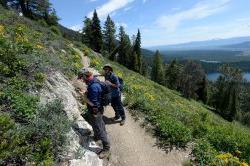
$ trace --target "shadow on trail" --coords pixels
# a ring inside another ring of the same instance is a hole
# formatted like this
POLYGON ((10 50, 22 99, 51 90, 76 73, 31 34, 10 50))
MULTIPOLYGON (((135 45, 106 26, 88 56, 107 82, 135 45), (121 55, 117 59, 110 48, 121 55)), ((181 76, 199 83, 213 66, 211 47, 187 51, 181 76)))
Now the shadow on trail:
POLYGON ((110 125, 120 123, 120 120, 114 121, 113 118, 110 118, 104 115, 103 118, 104 121, 106 125, 110 125))
POLYGON ((73 125, 72 127, 75 132, 79 137, 79 144, 86 149, 93 152, 97 154, 101 151, 102 148, 97 145, 96 144, 94 141, 93 137, 91 136, 91 132, 90 130, 86 130, 86 129, 79 128, 73 125))

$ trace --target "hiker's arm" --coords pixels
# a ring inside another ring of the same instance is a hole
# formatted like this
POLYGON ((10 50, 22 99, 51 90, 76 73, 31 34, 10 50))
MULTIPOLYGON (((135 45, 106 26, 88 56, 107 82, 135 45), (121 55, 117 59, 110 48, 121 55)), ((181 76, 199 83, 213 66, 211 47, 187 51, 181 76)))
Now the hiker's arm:
POLYGON ((119 85, 111 83, 110 81, 106 80, 105 82, 109 84, 111 86, 116 88, 120 86, 119 85))
POLYGON ((114 76, 111 79, 112 79, 112 82, 109 81, 107 79, 106 82, 111 85, 112 87, 118 88, 120 86, 120 84, 118 79, 118 77, 114 76), (113 82, 113 83, 112 83, 113 82))
POLYGON ((81 91, 77 91, 83 96, 82 99, 82 100, 88 104, 92 107, 95 105, 86 97, 86 91, 83 91, 83 89, 79 90, 81 91))
POLYGON ((100 77, 105 75, 100 74, 97 74, 93 76, 96 77, 100 77))

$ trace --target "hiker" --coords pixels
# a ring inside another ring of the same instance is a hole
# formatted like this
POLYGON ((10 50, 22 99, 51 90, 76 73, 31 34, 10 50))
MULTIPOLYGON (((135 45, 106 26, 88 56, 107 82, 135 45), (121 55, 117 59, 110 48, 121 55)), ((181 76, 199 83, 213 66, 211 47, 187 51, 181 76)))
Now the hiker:
POLYGON ((115 112, 115 117, 112 119, 115 121, 119 120, 121 117, 121 120, 120 125, 124 125, 125 123, 126 116, 125 113, 121 99, 120 83, 118 77, 114 74, 112 66, 109 64, 105 64, 103 68, 104 72, 105 82, 110 85, 112 90, 111 95, 111 105, 113 108, 115 112))
MULTIPOLYGON (((103 116, 101 112, 103 112, 103 107, 101 104, 101 99, 102 89, 99 80, 93 76, 92 72, 87 69, 88 68, 84 68, 79 71, 78 76, 78 80, 80 80, 84 81, 87 85, 87 93, 86 91, 87 98, 86 100, 89 118, 89 120, 94 132, 94 137, 101 140, 103 145, 103 149, 99 152, 97 153, 101 159, 107 157, 110 153, 110 143, 107 137, 107 134, 104 121, 103 120, 103 116)), ((84 94, 84 91, 80 91, 81 94, 84 94)))

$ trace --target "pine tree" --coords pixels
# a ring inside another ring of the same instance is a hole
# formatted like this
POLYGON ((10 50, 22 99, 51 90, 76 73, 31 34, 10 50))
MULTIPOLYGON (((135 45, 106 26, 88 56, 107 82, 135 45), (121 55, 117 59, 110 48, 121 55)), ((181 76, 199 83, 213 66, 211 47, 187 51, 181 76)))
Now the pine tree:
MULTIPOLYGON (((149 66, 147 62, 144 60, 142 60, 142 62, 141 73, 144 77, 149 78, 150 74, 149 75, 149 70, 148 66, 149 66)), ((138 65, 137 64, 137 66, 138 66, 138 65)))
POLYGON ((188 98, 199 99, 199 94, 198 96, 197 91, 201 88, 201 84, 203 80, 203 79, 206 75, 204 70, 201 66, 201 65, 193 61, 188 61, 185 65, 182 72, 180 80, 181 82, 180 87, 184 97, 188 98))
POLYGON ((116 44, 115 37, 115 33, 116 31, 114 22, 112 20, 109 15, 108 15, 107 19, 104 24, 103 38, 104 48, 104 49, 108 51, 109 54, 111 54, 113 50, 114 51, 116 44))
POLYGON ((133 51, 134 50, 138 57, 137 59, 138 61, 138 71, 136 71, 140 73, 141 72, 141 68, 142 62, 141 64, 142 59, 141 54, 141 36, 139 28, 138 30, 135 41, 134 47, 133 51))
POLYGON ((0 5, 1 5, 5 8, 7 8, 7 0, 0 0, 0 5))
POLYGON ((151 79, 156 82, 163 85, 164 83, 164 75, 163 62, 159 51, 157 50, 154 56, 153 64, 152 69, 151 75, 151 79))
POLYGON ((59 19, 57 17, 55 9, 52 8, 52 4, 48 1, 50 0, 1 0, 7 2, 9 6, 15 9, 19 9, 20 8, 24 16, 34 19, 43 19, 50 25, 55 25, 57 24, 59 19))
POLYGON ((221 115, 223 117, 229 121, 230 121, 234 120, 237 113, 240 109, 240 100, 239 102, 241 92, 242 90, 241 85, 243 81, 243 77, 242 73, 239 69, 235 69, 227 65, 223 65, 220 69, 220 73, 222 73, 222 74, 217 80, 215 85, 216 89, 215 93, 213 95, 213 105, 221 115))
POLYGON ((137 52, 132 51, 131 56, 129 59, 130 63, 129 65, 129 69, 133 70, 134 71, 138 71, 138 58, 137 60, 138 57, 136 53, 137 52))
POLYGON ((178 63, 176 59, 174 59, 170 64, 166 66, 165 77, 166 84, 165 82, 165 84, 168 88, 176 90, 178 89, 180 80, 180 75, 182 71, 182 66, 178 63))
POLYGON ((82 42, 88 46, 89 47, 91 47, 92 41, 93 40, 92 37, 92 20, 89 18, 85 17, 83 29, 82 34, 83 32, 82 38, 82 42))
POLYGON ((118 61, 119 63, 128 67, 130 63, 131 48, 131 44, 129 36, 126 34, 123 26, 122 25, 119 29, 119 40, 118 57, 118 61))
POLYGON ((93 14, 92 23, 92 31, 91 35, 92 33, 92 39, 94 40, 91 40, 91 48, 95 51, 100 53, 101 52, 103 43, 102 42, 102 37, 101 28, 100 21, 97 14, 96 9, 93 14))

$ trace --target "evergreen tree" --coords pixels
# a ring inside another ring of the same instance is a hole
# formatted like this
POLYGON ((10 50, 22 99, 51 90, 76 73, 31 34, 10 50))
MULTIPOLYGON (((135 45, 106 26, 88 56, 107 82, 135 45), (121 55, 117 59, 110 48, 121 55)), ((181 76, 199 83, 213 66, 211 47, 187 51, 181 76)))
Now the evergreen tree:
POLYGON ((114 50, 116 46, 115 33, 116 31, 114 22, 112 20, 109 15, 108 15, 107 19, 104 24, 103 38, 104 48, 104 49, 108 51, 109 54, 111 54, 114 50))
POLYGON ((141 64, 142 66, 141 61, 142 61, 141 52, 141 36, 139 28, 136 36, 134 47, 134 50, 138 57, 137 59, 138 61, 138 71, 136 72, 141 72, 141 64))
POLYGON ((204 101, 202 102, 206 104, 207 104, 208 100, 208 81, 206 77, 206 75, 202 80, 202 81, 199 86, 199 88, 196 92, 196 93, 198 96, 198 100, 204 101))
POLYGON ((102 42, 102 37, 101 28, 100 21, 97 14, 96 9, 93 14, 92 23, 92 31, 91 35, 92 33, 92 39, 94 40, 91 40, 91 48, 95 51, 100 53, 101 52, 103 43, 102 42))
POLYGON ((131 48, 131 44, 129 36, 126 34, 123 26, 122 25, 119 29, 119 40, 118 57, 118 61, 119 63, 128 67, 130 63, 131 48))
POLYGON ((132 51, 131 56, 129 60, 130 61, 129 68, 130 69, 134 71, 138 71, 138 58, 137 60, 138 57, 136 53, 137 52, 132 51))
POLYGON ((47 20, 46 18, 46 22, 49 24, 47 25, 57 25, 58 23, 59 18, 58 17, 56 13, 56 11, 57 10, 53 9, 52 10, 49 14, 47 20))
POLYGON ((92 41, 93 40, 92 37, 92 20, 89 18, 85 17, 83 29, 82 34, 83 32, 82 38, 82 42, 88 46, 89 47, 91 47, 92 41))
POLYGON ((202 89, 201 84, 204 78, 205 76, 206 78, 205 72, 201 66, 201 65, 193 61, 188 61, 185 65, 183 69, 183 71, 180 78, 181 83, 180 86, 182 92, 184 96, 184 97, 188 98, 199 99, 200 97, 198 93, 197 95, 197 92, 201 87, 202 89))
POLYGON ((242 71, 238 69, 235 69, 227 65, 223 65, 220 69, 220 71, 222 74, 217 80, 215 85, 216 89, 215 93, 213 95, 213 105, 216 109, 221 115, 223 117, 229 121, 230 121, 234 120, 238 111, 240 111, 240 95, 242 91, 242 86, 240 85, 244 82, 243 78, 242 71))
POLYGON ((157 50, 154 56, 153 64, 152 69, 151 75, 151 79, 156 82, 163 85, 164 83, 164 75, 163 62, 159 51, 157 50))
POLYGON ((6 2, 7 2, 9 6, 15 9, 19 9, 20 8, 24 16, 34 19, 43 19, 50 25, 55 25, 57 24, 59 19, 58 18, 56 14, 55 9, 53 9, 51 3, 48 1, 50 0, 2 0, 6 2))
POLYGON ((176 59, 174 59, 166 68, 165 74, 166 86, 171 89, 177 90, 179 86, 180 76, 180 75, 182 71, 182 66, 178 63, 176 59))
MULTIPOLYGON (((141 74, 145 77, 149 78, 150 76, 149 71, 149 67, 148 69, 149 64, 144 60, 142 60, 141 74)), ((137 66, 138 66, 138 65, 137 64, 137 66)))
POLYGON ((5 8, 7 8, 7 0, 0 0, 0 5, 1 5, 5 8))

